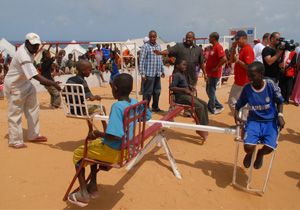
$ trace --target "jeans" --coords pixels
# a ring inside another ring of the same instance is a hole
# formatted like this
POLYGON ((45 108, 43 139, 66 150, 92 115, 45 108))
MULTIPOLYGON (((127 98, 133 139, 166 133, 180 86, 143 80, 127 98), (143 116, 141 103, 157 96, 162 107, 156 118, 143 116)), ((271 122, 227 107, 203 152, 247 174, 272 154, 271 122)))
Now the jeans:
POLYGON ((219 109, 223 108, 223 106, 217 99, 216 95, 216 91, 217 83, 219 82, 220 78, 218 78, 208 77, 208 79, 206 85, 206 91, 209 99, 208 104, 208 110, 213 113, 215 109, 219 109))
POLYGON ((152 97, 153 95, 152 109, 159 109, 158 103, 159 105, 159 100, 161 89, 161 84, 160 77, 150 77, 146 76, 146 78, 143 82, 143 86, 142 90, 143 96, 143 100, 147 100, 148 102, 148 107, 149 105, 152 97))

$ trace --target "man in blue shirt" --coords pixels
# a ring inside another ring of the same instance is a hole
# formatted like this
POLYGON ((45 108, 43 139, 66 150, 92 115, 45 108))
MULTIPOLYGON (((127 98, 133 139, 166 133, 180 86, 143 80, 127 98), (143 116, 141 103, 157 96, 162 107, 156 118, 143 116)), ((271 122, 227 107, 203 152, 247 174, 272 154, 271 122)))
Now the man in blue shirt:
POLYGON ((149 42, 145 43, 141 50, 140 57, 140 66, 139 70, 142 77, 143 83, 142 94, 143 92, 143 100, 148 100, 148 106, 150 102, 153 95, 152 110, 154 112, 159 112, 161 111, 158 105, 159 104, 159 100, 161 89, 161 84, 160 77, 164 78, 165 77, 163 64, 161 56, 154 53, 154 51, 161 51, 160 45, 156 43, 157 35, 156 31, 149 31, 149 42))
POLYGON ((283 102, 284 100, 277 85, 276 86, 272 80, 263 80, 264 70, 264 65, 259 62, 254 62, 248 66, 247 74, 250 81, 247 85, 245 85, 235 107, 235 120, 238 125, 241 121, 238 116, 239 110, 247 104, 249 107, 249 113, 245 128, 244 143, 244 149, 246 153, 243 163, 246 168, 250 167, 252 157, 255 147, 258 143, 262 143, 264 146, 258 150, 255 162, 254 163, 254 168, 257 169, 261 168, 263 161, 263 156, 272 152, 277 146, 278 127, 282 129, 285 123, 283 117, 283 102))

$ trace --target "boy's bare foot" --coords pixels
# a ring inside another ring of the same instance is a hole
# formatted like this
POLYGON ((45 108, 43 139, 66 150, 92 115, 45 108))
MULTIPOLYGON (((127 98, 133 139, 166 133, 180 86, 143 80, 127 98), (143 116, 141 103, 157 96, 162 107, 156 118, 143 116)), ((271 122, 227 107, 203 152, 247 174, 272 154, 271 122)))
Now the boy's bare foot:
POLYGON ((208 132, 206 131, 196 131, 197 134, 200 135, 200 138, 201 136, 204 141, 208 138, 208 132))
POLYGON ((257 153, 256 159, 254 163, 254 168, 256 169, 260 169, 262 167, 263 163, 263 156, 264 156, 261 150, 260 149, 257 153))
POLYGON ((84 207, 88 205, 89 201, 89 197, 83 196, 79 191, 77 192, 71 193, 68 197, 68 201, 71 203, 80 207, 84 207))
POLYGON ((252 154, 254 153, 247 153, 244 158, 243 163, 243 164, 245 168, 249 168, 251 164, 252 154))

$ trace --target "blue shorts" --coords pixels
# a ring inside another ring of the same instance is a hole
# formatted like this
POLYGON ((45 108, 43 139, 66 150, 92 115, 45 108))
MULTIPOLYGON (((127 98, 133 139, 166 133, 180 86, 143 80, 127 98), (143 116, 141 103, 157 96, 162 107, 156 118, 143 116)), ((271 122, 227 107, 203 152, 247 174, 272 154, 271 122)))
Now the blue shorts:
POLYGON ((247 121, 245 128, 244 144, 253 145, 262 144, 267 146, 273 149, 276 149, 277 145, 278 128, 276 120, 272 120, 274 121, 268 121, 264 122, 260 121, 247 121))

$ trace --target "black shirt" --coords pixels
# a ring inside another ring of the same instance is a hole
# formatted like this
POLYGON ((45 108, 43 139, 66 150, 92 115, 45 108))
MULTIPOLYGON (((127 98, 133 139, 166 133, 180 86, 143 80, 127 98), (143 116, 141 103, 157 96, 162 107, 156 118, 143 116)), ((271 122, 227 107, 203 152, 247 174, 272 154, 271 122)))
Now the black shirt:
MULTIPOLYGON (((89 88, 86 80, 80 75, 75 75, 77 76, 70 77, 67 81, 66 83, 69 84, 79 84, 83 85, 84 90, 86 98, 93 96, 89 88)), ((69 101, 72 105, 70 105, 70 112, 73 114, 82 115, 86 115, 86 111, 84 107, 83 106, 81 110, 79 106, 73 105, 73 101, 73 97, 69 96, 69 101), (75 107, 77 111, 76 113, 75 111, 75 107)), ((80 99, 77 95, 77 97, 74 97, 75 102, 74 104, 79 104, 79 101, 81 101, 81 104, 84 104, 84 100, 83 96, 80 96, 80 99)), ((71 92, 71 90, 69 87, 68 92, 71 92)), ((67 99, 65 96, 65 100, 67 101, 67 99)), ((80 90, 79 92, 81 93, 82 91, 80 90)), ((76 93, 76 90, 73 91, 76 93)))
MULTIPOLYGON (((184 88, 188 88, 189 86, 187 82, 186 78, 182 73, 178 72, 177 72, 172 75, 172 83, 171 83, 169 88, 175 87, 184 88)), ((174 92, 175 98, 175 99, 179 97, 181 97, 179 96, 184 94, 182 93, 174 92)))
POLYGON ((80 75, 75 75, 77 76, 70 77, 67 81, 66 83, 71 84, 79 84, 83 85, 86 98, 88 98, 93 96, 88 86, 88 84, 86 80, 80 75))
POLYGON ((53 77, 51 75, 51 66, 54 61, 54 58, 49 58, 51 59, 44 60, 41 65, 42 70, 41 74, 43 74, 41 75, 48 79, 54 81, 53 77))
MULTIPOLYGON (((196 72, 196 65, 198 64, 202 64, 204 60, 202 51, 200 47, 195 45, 189 46, 188 46, 184 43, 179 43, 174 46, 168 49, 169 56, 172 56, 176 58, 175 65, 180 61, 182 60, 186 60, 187 62, 187 72, 186 70, 187 76, 187 82, 191 85, 195 85, 197 81, 196 72)), ((176 72, 176 69, 173 70, 176 72)))
POLYGON ((266 56, 270 56, 272 57, 276 54, 276 50, 268 46, 266 46, 263 50, 262 52, 263 62, 265 68, 265 72, 264 76, 267 77, 274 78, 278 79, 278 77, 280 73, 280 68, 279 66, 281 58, 280 60, 280 58, 271 65, 268 65, 266 61, 265 62, 265 58, 266 56))

